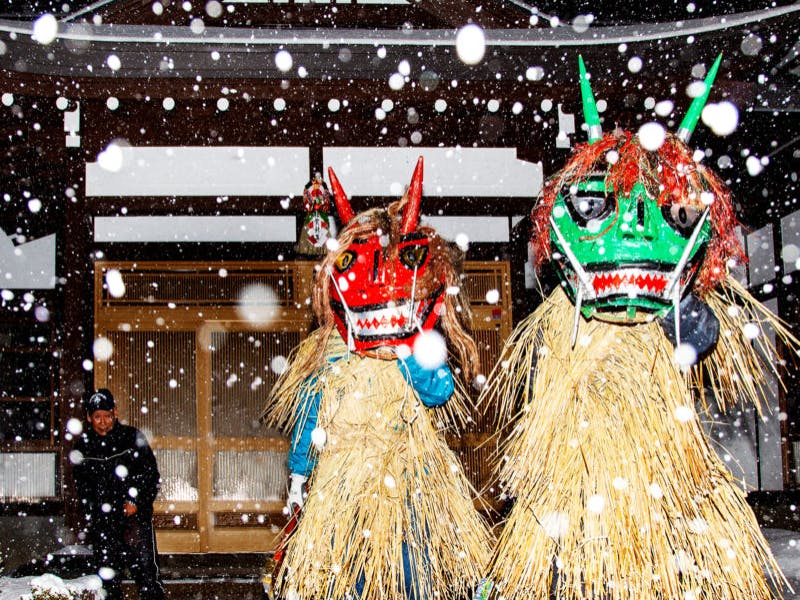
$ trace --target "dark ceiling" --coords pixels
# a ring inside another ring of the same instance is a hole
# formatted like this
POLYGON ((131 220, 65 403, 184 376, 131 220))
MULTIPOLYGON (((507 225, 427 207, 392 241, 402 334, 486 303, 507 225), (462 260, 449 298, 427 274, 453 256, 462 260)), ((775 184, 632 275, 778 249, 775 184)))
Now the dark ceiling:
MULTIPOLYGON (((799 208, 797 166, 800 162, 800 5, 786 0, 726 1, 680 0, 631 3, 617 2, 550 2, 537 5, 524 0, 415 0, 406 6, 303 2, 234 4, 236 19, 207 19, 203 33, 188 37, 185 32, 191 13, 204 15, 207 0, 191 0, 191 9, 184 8, 185 0, 159 0, 165 8, 160 16, 151 9, 155 0, 112 0, 74 18, 88 3, 76 2, 0 0, 11 17, 29 20, 48 9, 64 21, 62 31, 85 30, 91 36, 87 40, 59 39, 46 47, 15 31, 0 37, 5 49, 0 55, 0 76, 10 90, 15 85, 45 96, 65 90, 104 102, 111 93, 124 101, 166 97, 193 103, 237 89, 240 97, 268 98, 278 94, 289 101, 308 106, 308 82, 316 82, 317 93, 326 97, 343 97, 367 107, 388 93, 398 105, 415 106, 430 93, 446 95, 450 105, 471 103, 476 98, 501 98, 506 110, 481 122, 498 124, 491 139, 483 128, 474 143, 528 147, 527 160, 544 162, 548 174, 565 160, 567 151, 555 146, 553 111, 538 110, 543 100, 571 115, 581 112, 575 85, 578 53, 586 60, 597 96, 608 101, 603 126, 634 129, 645 120, 662 119, 651 106, 656 99, 671 99, 679 116, 686 109, 686 83, 701 76, 716 55, 723 53, 723 62, 714 89, 714 100, 727 99, 740 108, 739 125, 734 134, 718 136, 699 126, 692 143, 708 150, 709 160, 736 191, 737 213, 753 229, 799 208), (458 60, 452 48, 453 29, 472 20, 480 20, 493 42, 480 64, 467 65, 458 60), (406 58, 413 76, 402 90, 390 91, 386 83, 397 69, 399 58, 406 58), (273 61, 278 49, 287 49, 303 71, 280 72, 273 61), (749 175, 744 166, 751 155, 769 164, 759 176, 749 175), (592 30, 582 36, 574 25, 577 16, 593 14, 592 30), (539 120, 509 112, 515 101, 526 104, 539 120), (86 27, 77 22, 94 14, 102 15, 101 25, 86 27), (112 54, 122 56, 119 67, 112 71, 106 60, 112 54), (388 53, 388 58, 377 58, 377 46, 387 39, 388 53), (544 66, 540 79, 526 76, 534 66, 544 66), (723 15, 748 13, 751 18, 731 18, 720 25, 723 15), (631 70, 630 59, 640 59, 640 69, 631 70), (396 17, 406 11, 411 27, 396 17), (681 21, 698 30, 690 36, 681 21), (241 21, 244 29, 230 26, 241 21)), ((434 135, 435 114, 428 123, 428 133, 434 135)), ((459 123, 460 135, 466 139, 465 126, 459 123)))
MULTIPOLYGON (((772 8, 794 4, 794 0, 671 0, 652 2, 640 2, 600 0, 582 0, 577 2, 562 0, 550 0, 543 2, 524 0, 500 0, 496 4, 518 12, 523 20, 530 20, 531 15, 539 15, 534 20, 537 26, 550 26, 554 16, 562 26, 572 24, 579 15, 592 15, 594 26, 608 26, 644 23, 671 22, 685 19, 697 19, 772 8)), ((95 0, 0 0, 0 19, 32 20, 44 13, 51 13, 60 18, 67 17, 93 4, 101 4, 95 0)), ((312 5, 319 9, 326 5, 319 0, 291 1, 273 5, 278 10, 288 11, 301 10, 312 5)), ((460 11, 466 20, 475 9, 480 11, 493 2, 479 2, 468 0, 460 3, 465 9, 460 11)), ((243 10, 257 6, 271 5, 267 0, 250 4, 237 1, 236 8, 243 10)), ((425 5, 426 0, 409 0, 409 6, 425 5)), ((154 2, 144 0, 140 2, 129 3, 148 7, 154 2)), ((331 0, 330 5, 342 9, 348 6, 331 0)), ((370 4, 368 10, 379 11, 380 5, 370 4)), ((194 1, 196 11, 206 1, 194 1)), ((160 4, 167 5, 177 0, 162 0, 160 4)), ((357 5, 359 1, 353 0, 352 4, 357 5)))

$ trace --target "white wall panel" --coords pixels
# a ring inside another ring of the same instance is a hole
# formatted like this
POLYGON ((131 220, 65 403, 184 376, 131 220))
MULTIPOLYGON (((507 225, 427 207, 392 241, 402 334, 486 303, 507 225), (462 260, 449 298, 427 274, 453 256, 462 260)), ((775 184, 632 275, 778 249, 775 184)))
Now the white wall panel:
POLYGON ((788 274, 800 269, 800 211, 796 211, 781 218, 781 254, 784 272, 788 274))
MULTIPOLYGON (((729 275, 745 287, 748 287, 748 262, 741 261, 743 262, 729 263, 729 275)), ((738 225, 735 229, 736 236, 742 248, 747 248, 745 234, 742 227, 738 225)))
POLYGON ((508 242, 510 238, 509 227, 509 219, 505 217, 499 217, 483 216, 479 217, 457 216, 448 217, 428 216, 423 216, 422 221, 436 229, 441 236, 452 241, 458 241, 459 236, 466 236, 463 241, 475 243, 508 242))
POLYGON ((234 196, 276 196, 301 194, 309 176, 309 150, 304 147, 140 147, 119 146, 105 158, 86 165, 86 196, 234 196))
POLYGON ((543 180, 542 164, 517 159, 515 148, 433 148, 425 147, 401 148, 352 147, 327 147, 322 150, 326 181, 328 165, 333 167, 348 196, 400 197, 408 184, 419 156, 424 156, 424 176, 423 197, 531 197, 531 205, 541 189, 543 180))
POLYGON ((36 453, 0 453, 0 497, 7 498, 47 498, 56 496, 55 486, 56 478, 56 453, 36 453))
POLYGON ((115 217, 94 217, 94 242, 113 243, 126 242, 133 243, 156 242, 176 243, 181 242, 296 242, 296 216, 137 216, 115 217))
POLYGON ((54 289, 56 279, 56 235, 53 234, 17 245, 0 229, 0 288, 19 289, 54 289))
POLYGON ((773 234, 773 228, 771 224, 762 228, 747 235, 748 273, 750 286, 756 286, 775 279, 775 268, 773 234))
MULTIPOLYGON (((759 463, 761 483, 761 490, 783 490, 783 457, 781 443, 780 410, 779 391, 780 383, 772 373, 767 373, 765 377, 769 391, 768 407, 764 411, 764 415, 758 420, 759 448, 759 463)), ((777 300, 771 299, 764 302, 767 307, 776 314, 778 309, 777 300)), ((776 338, 774 330, 764 326, 764 332, 774 345, 776 338)))

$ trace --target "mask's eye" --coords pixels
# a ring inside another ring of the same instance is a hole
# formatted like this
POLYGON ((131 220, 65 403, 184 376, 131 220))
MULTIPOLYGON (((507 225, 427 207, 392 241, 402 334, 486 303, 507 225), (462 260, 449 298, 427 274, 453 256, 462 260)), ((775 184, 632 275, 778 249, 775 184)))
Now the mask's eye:
POLYGON ((411 244, 400 249, 399 258, 403 265, 412 270, 421 267, 426 261, 428 254, 428 245, 421 245, 411 244))
POLYGON ((357 256, 356 252, 350 250, 346 250, 336 259, 335 264, 335 268, 341 273, 342 273, 349 269, 355 262, 357 256))
POLYGON ((612 193, 604 193, 599 191, 581 190, 566 188, 561 192, 567 208, 573 220, 581 227, 586 227, 590 221, 602 219, 609 215, 615 209, 616 203, 612 193))
POLYGON ((683 237, 689 238, 703 213, 702 211, 690 206, 685 206, 678 204, 672 204, 670 205, 661 207, 663 217, 672 228, 683 237))

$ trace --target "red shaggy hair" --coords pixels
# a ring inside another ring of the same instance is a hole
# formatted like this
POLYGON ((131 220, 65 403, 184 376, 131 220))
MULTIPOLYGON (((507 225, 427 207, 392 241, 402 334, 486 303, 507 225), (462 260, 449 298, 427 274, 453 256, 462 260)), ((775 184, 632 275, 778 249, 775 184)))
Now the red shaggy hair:
POLYGON ((701 194, 708 193, 713 194, 713 201, 710 205, 711 239, 694 285, 694 291, 701 297, 727 277, 727 262, 732 259, 746 263, 746 256, 735 234, 735 229, 738 224, 732 205, 729 189, 715 173, 695 161, 689 148, 674 135, 668 134, 658 151, 649 151, 642 147, 637 137, 628 131, 607 133, 597 142, 578 145, 565 167, 548 180, 543 189, 541 198, 532 211, 532 231, 531 244, 537 269, 552 256, 549 219, 556 197, 561 190, 584 180, 593 173, 605 172, 606 187, 627 195, 637 182, 642 184, 650 196, 656 198, 658 206, 679 204, 705 210, 701 194), (617 160, 609 165, 608 154, 614 150, 617 154, 617 160))

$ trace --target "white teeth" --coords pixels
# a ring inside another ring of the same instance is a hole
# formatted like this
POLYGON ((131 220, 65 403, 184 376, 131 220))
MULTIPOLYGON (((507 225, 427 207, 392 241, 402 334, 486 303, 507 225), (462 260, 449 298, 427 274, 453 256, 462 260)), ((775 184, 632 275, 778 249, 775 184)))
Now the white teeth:
POLYGON ((604 297, 612 295, 620 295, 647 296, 663 298, 666 288, 668 276, 666 272, 651 269, 625 268, 615 270, 591 274, 593 288, 598 297, 604 297))
MULTIPOLYGON (((356 308, 351 307, 351 314, 353 321, 354 332, 355 337, 360 339, 376 337, 391 336, 399 337, 403 334, 412 330, 412 325, 409 321, 409 302, 402 303, 371 310, 360 311, 356 308)), ((418 303, 416 317, 420 318, 425 314, 430 301, 426 300, 418 303)))

